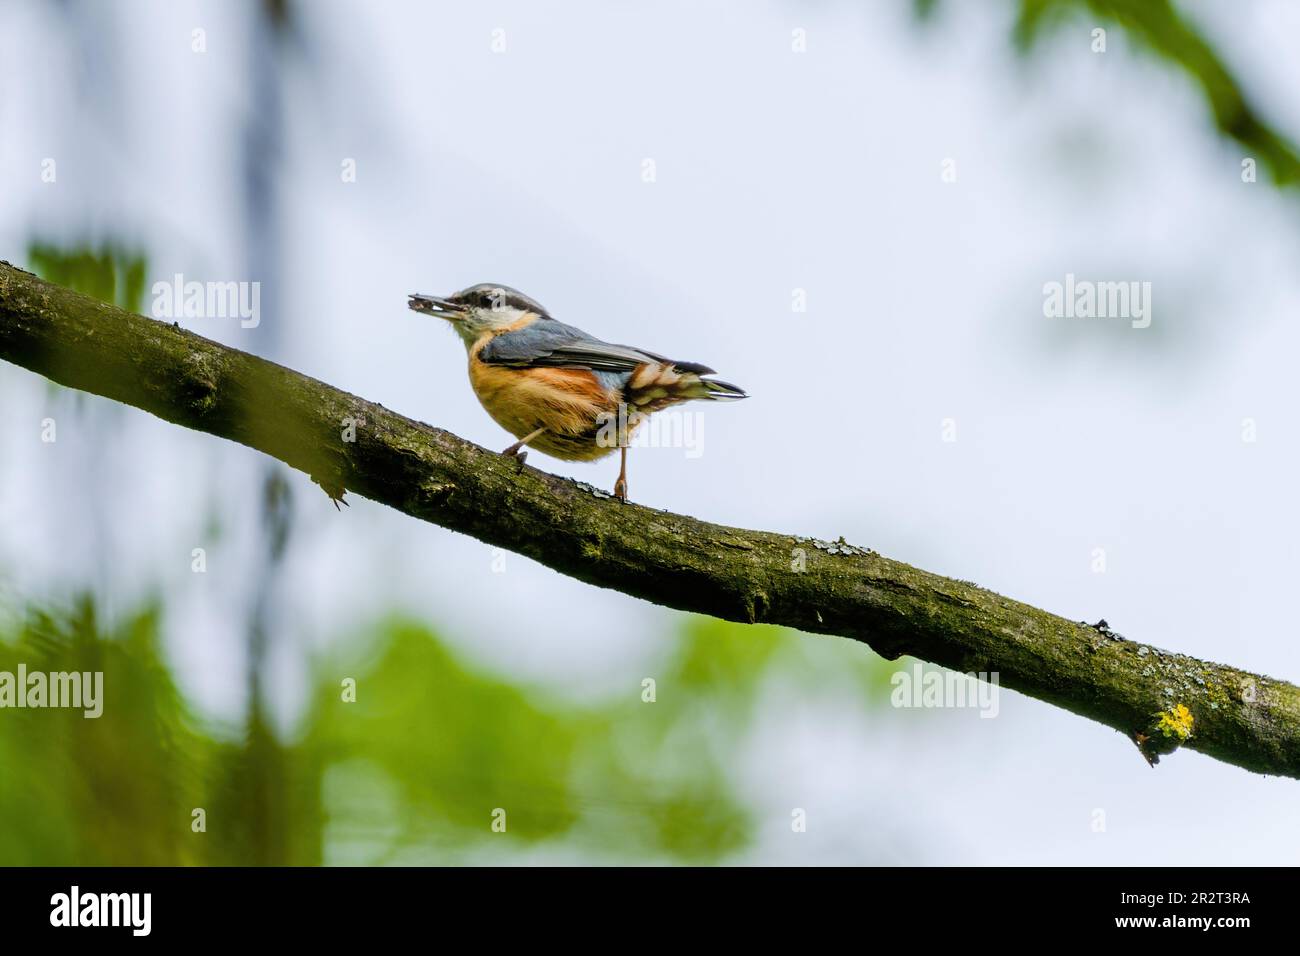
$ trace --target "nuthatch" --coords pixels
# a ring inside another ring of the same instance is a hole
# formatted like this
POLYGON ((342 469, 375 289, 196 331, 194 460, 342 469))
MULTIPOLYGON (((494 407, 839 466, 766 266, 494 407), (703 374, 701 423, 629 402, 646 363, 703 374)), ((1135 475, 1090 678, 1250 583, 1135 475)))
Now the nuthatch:
POLYGON ((443 298, 413 293, 408 304, 411 309, 449 320, 468 350, 470 383, 484 408, 496 422, 519 439, 502 453, 524 459, 527 446, 563 460, 593 461, 620 448, 622 466, 613 492, 621 501, 627 498, 626 464, 628 435, 650 413, 690 400, 733 400, 747 397, 742 388, 707 377, 713 370, 698 363, 675 361, 645 350, 604 342, 577 328, 555 320, 537 301, 509 287, 484 283, 443 298), (608 439, 612 420, 620 423, 616 441, 608 439))

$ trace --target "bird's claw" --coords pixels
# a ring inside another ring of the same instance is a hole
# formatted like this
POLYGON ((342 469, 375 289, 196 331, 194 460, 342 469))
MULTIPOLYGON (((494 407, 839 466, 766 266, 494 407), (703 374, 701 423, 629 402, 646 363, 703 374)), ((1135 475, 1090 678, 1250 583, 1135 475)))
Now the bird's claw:
POLYGON ((502 454, 515 459, 517 467, 517 473, 522 471, 525 462, 528 454, 526 449, 517 445, 513 445, 503 451, 502 454))

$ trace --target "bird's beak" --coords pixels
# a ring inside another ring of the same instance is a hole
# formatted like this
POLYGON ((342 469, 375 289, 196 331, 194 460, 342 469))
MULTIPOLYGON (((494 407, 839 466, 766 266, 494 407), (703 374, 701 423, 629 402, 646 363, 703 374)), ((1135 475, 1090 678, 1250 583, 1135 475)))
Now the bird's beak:
POLYGON ((410 294, 408 303, 408 307, 415 311, 431 315, 451 321, 456 321, 467 312, 467 308, 460 304, 449 300, 434 296, 419 294, 410 294))

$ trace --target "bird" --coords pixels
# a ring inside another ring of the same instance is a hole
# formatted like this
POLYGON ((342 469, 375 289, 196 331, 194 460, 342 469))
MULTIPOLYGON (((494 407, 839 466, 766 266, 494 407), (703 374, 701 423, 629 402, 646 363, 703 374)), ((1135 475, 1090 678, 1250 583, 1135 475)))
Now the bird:
POLYGON ((606 342, 554 318, 540 303, 510 286, 482 282, 444 297, 410 293, 409 309, 448 321, 467 349, 470 385, 484 408, 499 425, 518 439, 501 453, 515 458, 521 468, 529 447, 565 461, 594 461, 621 450, 620 472, 612 493, 619 501, 627 502, 627 439, 649 414, 689 400, 730 401, 749 397, 741 387, 713 378, 714 370, 700 363, 674 360, 648 350, 606 342))

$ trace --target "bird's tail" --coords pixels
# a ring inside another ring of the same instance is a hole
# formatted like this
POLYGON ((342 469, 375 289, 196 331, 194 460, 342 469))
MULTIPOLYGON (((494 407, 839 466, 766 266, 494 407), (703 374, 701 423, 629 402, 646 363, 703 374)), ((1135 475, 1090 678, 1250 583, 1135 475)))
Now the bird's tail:
POLYGON ((714 369, 699 363, 678 361, 671 364, 672 371, 681 375, 680 381, 676 383, 679 389, 685 393, 682 397, 688 399, 723 400, 738 400, 748 397, 747 393, 741 388, 730 383, 703 377, 714 373, 714 369))
POLYGON ((643 412, 648 413, 691 400, 736 400, 748 397, 746 392, 737 386, 703 376, 713 373, 713 369, 696 363, 669 361, 643 364, 631 377, 623 389, 626 402, 643 412))
POLYGON ((699 382, 705 388, 707 393, 704 397, 710 400, 719 400, 723 401, 744 399, 748 397, 747 393, 741 388, 730 383, 714 379, 700 378, 699 382))

